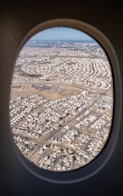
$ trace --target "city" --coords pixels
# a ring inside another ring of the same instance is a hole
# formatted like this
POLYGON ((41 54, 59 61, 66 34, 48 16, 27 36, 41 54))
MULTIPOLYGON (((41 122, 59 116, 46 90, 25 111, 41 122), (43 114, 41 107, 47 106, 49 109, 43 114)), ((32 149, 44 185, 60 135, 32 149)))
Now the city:
POLYGON ((111 67, 107 57, 100 45, 95 42, 65 41, 32 41, 23 47, 17 59, 13 74, 11 89, 10 108, 10 125, 14 140, 22 154, 34 164, 41 168, 53 171, 60 172, 73 170, 84 166, 94 160, 104 148, 109 137, 112 122, 113 104, 113 83, 111 67))

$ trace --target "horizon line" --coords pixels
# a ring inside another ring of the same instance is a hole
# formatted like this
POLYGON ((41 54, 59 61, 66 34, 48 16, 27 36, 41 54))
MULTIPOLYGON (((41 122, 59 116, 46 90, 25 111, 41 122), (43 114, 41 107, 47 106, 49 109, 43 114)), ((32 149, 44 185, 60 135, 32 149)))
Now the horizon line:
POLYGON ((85 41, 83 42, 87 41, 92 42, 96 42, 97 44, 96 40, 92 39, 30 39, 26 42, 39 41, 85 41))

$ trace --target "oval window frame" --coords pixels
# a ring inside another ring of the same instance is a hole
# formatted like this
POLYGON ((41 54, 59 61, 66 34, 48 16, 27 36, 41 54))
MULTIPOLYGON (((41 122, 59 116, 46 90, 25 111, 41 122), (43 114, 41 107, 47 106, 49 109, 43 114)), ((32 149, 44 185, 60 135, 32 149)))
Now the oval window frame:
POLYGON ((86 33, 97 41, 103 49, 105 52, 110 64, 112 73, 113 83, 113 109, 112 120, 109 137, 108 138, 105 145, 96 158, 86 165, 82 167, 72 171, 62 172, 56 172, 42 169, 32 163, 27 159, 23 156, 17 147, 12 136, 12 141, 15 150, 19 159, 25 167, 28 170, 35 175, 44 180, 49 181, 55 183, 59 183, 64 184, 69 183, 73 183, 85 180, 91 177, 96 174, 107 164, 111 157, 114 151, 117 141, 119 129, 121 118, 121 107, 116 107, 117 103, 121 106, 121 80, 120 76, 118 59, 115 51, 112 45, 108 39, 101 31, 89 24, 78 20, 65 18, 61 19, 54 19, 46 21, 36 26, 29 31, 23 39, 20 44, 17 51, 15 62, 18 56, 18 55, 26 42, 34 35, 40 31, 44 30, 48 28, 57 27, 68 27, 76 29, 86 33), (117 89, 116 86, 120 86, 117 89))

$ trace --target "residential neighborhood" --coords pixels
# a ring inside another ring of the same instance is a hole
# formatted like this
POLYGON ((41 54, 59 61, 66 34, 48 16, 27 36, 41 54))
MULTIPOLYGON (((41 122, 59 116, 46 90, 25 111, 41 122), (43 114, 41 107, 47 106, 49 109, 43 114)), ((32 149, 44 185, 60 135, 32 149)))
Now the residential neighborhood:
POLYGON ((94 160, 103 149, 110 135, 110 131, 112 122, 113 108, 113 80, 111 66, 105 53, 99 44, 95 42, 63 42, 46 42, 37 42, 25 45, 19 53, 15 66, 12 79, 10 101, 10 124, 13 137, 16 144, 22 154, 34 164, 41 168, 57 172, 67 171, 77 169, 84 166, 94 160))

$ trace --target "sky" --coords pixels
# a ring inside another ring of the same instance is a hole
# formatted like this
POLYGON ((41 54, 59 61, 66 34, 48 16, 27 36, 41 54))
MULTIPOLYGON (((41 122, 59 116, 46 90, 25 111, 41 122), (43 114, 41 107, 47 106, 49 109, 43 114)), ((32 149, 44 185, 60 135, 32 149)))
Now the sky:
POLYGON ((41 31, 38 33, 37 33, 33 36, 32 36, 30 40, 91 40, 89 41, 94 40, 92 37, 85 33, 79 30, 73 28, 65 27, 52 27, 54 28, 49 28, 41 31))

